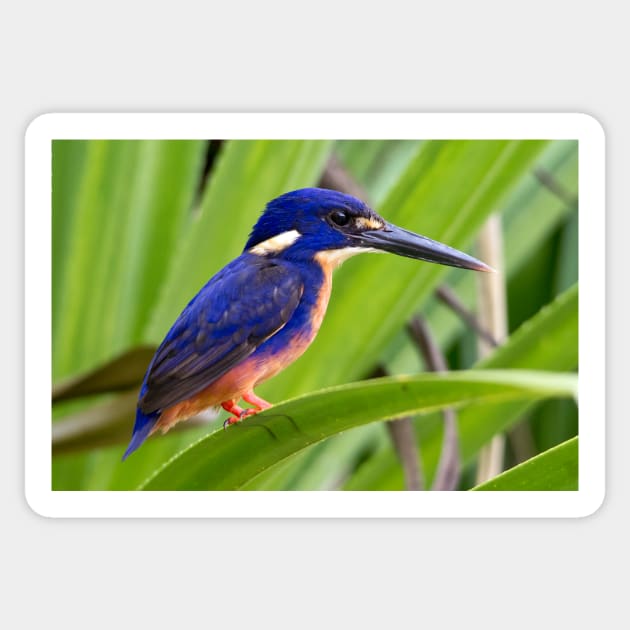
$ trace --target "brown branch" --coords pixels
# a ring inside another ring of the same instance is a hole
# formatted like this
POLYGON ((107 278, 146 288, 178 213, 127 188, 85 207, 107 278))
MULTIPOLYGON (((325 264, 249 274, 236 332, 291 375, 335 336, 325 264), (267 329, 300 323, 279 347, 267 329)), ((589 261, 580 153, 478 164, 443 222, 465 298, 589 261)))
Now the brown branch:
POLYGON ((406 417, 401 419, 386 422, 386 426, 395 449, 402 464, 405 481, 405 488, 409 491, 420 491, 424 489, 424 484, 423 477, 420 466, 420 459, 416 443, 417 438, 411 418, 406 417))
MULTIPOLYGON (((435 295, 442 303, 448 307, 471 329, 493 349, 500 345, 497 340, 481 323, 478 317, 470 310, 466 306, 452 289, 446 285, 444 285, 435 290, 435 295)), ((508 431, 508 436, 517 462, 525 461, 535 454, 535 447, 530 427, 525 423, 520 423, 508 431)))
POLYGON ((463 304, 455 292, 449 287, 444 285, 435 290, 436 296, 440 301, 451 309, 466 324, 480 337, 484 339, 488 344, 494 347, 498 347, 499 343, 487 329, 482 326, 476 315, 463 304))
POLYGON ((349 194, 368 202, 368 196, 365 190, 343 165, 335 154, 331 154, 319 182, 319 187, 337 190, 344 193, 349 194))
MULTIPOLYGON (((453 409, 443 409, 444 429, 443 442, 432 490, 445 491, 455 490, 458 484, 460 469, 459 443, 457 427, 457 418, 453 409)), ((423 356, 428 368, 432 371, 446 371, 448 367, 445 359, 439 347, 435 342, 424 319, 416 315, 409 323, 407 327, 408 332, 423 356)))
MULTIPOLYGON (((424 482, 422 473, 420 456, 419 451, 416 445, 417 441, 413 424, 410 417, 405 417, 400 419, 387 421, 385 424, 397 454, 402 466, 405 480, 405 489, 409 491, 420 491, 424 489, 424 482)), ((387 376, 388 373, 382 365, 376 368, 369 377, 373 378, 387 376)))
MULTIPOLYGON (((123 445, 130 439, 135 415, 138 393, 135 389, 120 394, 114 398, 99 402, 82 411, 72 414, 52 424, 52 449, 53 455, 65 453, 82 451, 116 445, 123 445)), ((186 422, 179 423, 170 431, 177 432, 189 430, 209 422, 208 414, 191 418, 186 422)))
POLYGON ((135 387, 139 388, 147 368, 156 350, 155 346, 138 346, 119 355, 85 374, 70 378, 54 386, 52 392, 52 402, 56 403, 66 400, 106 393, 123 391, 135 387))
POLYGON ((533 170, 533 174, 542 186, 546 188, 553 194, 568 205, 573 205, 577 203, 577 197, 570 193, 556 178, 552 173, 543 168, 540 167, 533 170))

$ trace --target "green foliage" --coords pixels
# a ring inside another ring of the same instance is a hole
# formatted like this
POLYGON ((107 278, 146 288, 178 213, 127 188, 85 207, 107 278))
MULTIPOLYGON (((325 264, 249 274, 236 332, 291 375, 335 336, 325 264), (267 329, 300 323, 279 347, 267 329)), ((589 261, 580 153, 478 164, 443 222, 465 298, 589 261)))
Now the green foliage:
MULTIPOLYGON (((403 489, 400 463, 379 420, 423 412, 414 422, 427 480, 433 476, 442 444, 441 415, 426 412, 432 406, 468 402, 459 412, 460 449, 464 464, 474 466, 480 447, 494 435, 524 421, 543 462, 560 463, 548 449, 577 435, 576 403, 571 399, 555 399, 562 376, 542 372, 573 372, 577 362, 577 142, 566 141, 226 141, 211 165, 207 165, 208 141, 54 141, 53 150, 53 375, 55 386, 72 400, 54 403, 53 488, 133 490, 151 476, 149 487, 192 487, 197 470, 201 487, 257 489, 403 489), (347 262, 336 274, 330 307, 317 340, 304 356, 283 373, 260 388, 259 394, 273 401, 301 396, 224 432, 198 423, 152 439, 123 464, 119 461, 132 428, 134 393, 144 370, 142 345, 158 343, 179 312, 209 277, 239 252, 265 202, 284 191, 316 184, 332 150, 363 187, 375 208, 391 221, 461 249, 471 250, 479 227, 490 213, 502 212, 506 257, 506 273, 511 339, 471 372, 343 385, 366 378, 380 362, 394 375, 418 373, 424 364, 403 329, 410 315, 422 311, 441 348, 456 360, 451 369, 470 368, 476 340, 462 322, 432 295, 439 283, 447 283, 469 308, 476 308, 476 274, 389 256, 362 256, 347 262), (521 393, 504 398, 490 395, 485 388, 509 387, 506 370, 537 370, 535 389, 513 385, 521 393), (407 382, 424 388, 416 399, 395 389, 407 382), (386 385, 393 388, 390 401, 375 394, 386 385), (273 414, 284 409, 298 426, 273 414)), ((562 479, 533 459, 530 466, 520 466, 496 479, 499 484, 564 489, 577 482, 576 465, 562 479)), ((508 456, 506 467, 519 463, 508 456)))
POLYGON ((505 372, 479 371, 442 374, 425 374, 413 377, 392 377, 328 389, 284 403, 232 427, 229 431, 219 430, 202 439, 170 461, 141 487, 147 490, 236 490, 266 469, 304 448, 343 431, 378 420, 399 418, 411 414, 425 413, 446 406, 456 407, 465 403, 577 395, 577 377, 564 374, 541 374, 512 370, 505 372))
POLYGON ((53 373, 56 378, 91 368, 141 339, 140 332, 154 306, 156 298, 176 245, 185 227, 194 197, 206 143, 195 141, 54 141, 53 149, 53 373))
MULTIPOLYGON (((570 371, 577 365, 577 334, 578 299, 577 286, 560 295, 552 304, 545 307, 533 318, 512 334, 503 347, 498 348, 487 358, 479 362, 476 367, 482 369, 517 369, 570 371)), ((464 463, 471 462, 481 447, 496 434, 513 426, 532 405, 532 401, 496 401, 490 405, 479 401, 458 413, 460 449, 464 463)), ((392 450, 386 450, 370 461, 348 481, 347 489, 394 489, 402 482, 402 474, 392 450)), ((426 476, 431 480, 438 461, 442 439, 442 422, 437 415, 416 426, 419 446, 421 445, 426 476)))
POLYGON ((472 488, 477 491, 484 490, 496 491, 505 490, 533 491, 550 490, 578 490, 578 438, 575 437, 540 454, 484 483, 472 488))

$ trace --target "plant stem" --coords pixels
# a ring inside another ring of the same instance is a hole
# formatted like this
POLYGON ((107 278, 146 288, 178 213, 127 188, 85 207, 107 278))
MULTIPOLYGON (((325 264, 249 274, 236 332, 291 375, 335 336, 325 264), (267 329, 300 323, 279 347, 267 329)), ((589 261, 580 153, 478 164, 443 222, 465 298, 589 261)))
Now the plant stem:
MULTIPOLYGON (((398 457, 401 463, 405 480, 405 489, 411 491, 419 491, 424 489, 424 483, 419 450, 416 445, 417 441, 412 421, 408 416, 397 420, 390 420, 385 422, 385 424, 398 457)), ((377 378, 390 375, 383 365, 378 365, 370 375, 370 378, 377 378)))
MULTIPOLYGON (((502 272, 504 268, 503 251, 503 239, 500 215, 498 213, 490 216, 482 228, 479 237, 479 255, 482 260, 497 270, 497 273, 483 273, 478 275, 479 315, 479 321, 482 328, 486 330, 500 343, 507 337, 507 316, 505 278, 502 272)), ((505 437, 501 434, 494 436, 490 443, 482 448, 479 456, 476 480, 478 484, 494 477, 502 471, 505 448, 505 437)), ((487 355, 494 349, 484 338, 478 338, 478 347, 480 358, 487 355)))
POLYGON ((411 418, 406 417, 398 420, 386 422, 386 426, 399 458, 401 460, 405 482, 405 489, 409 491, 420 491, 424 489, 424 482, 420 465, 420 459, 416 443, 416 436, 411 418))
MULTIPOLYGON (((443 409, 444 432, 440 457, 432 489, 438 491, 451 491, 457 488, 460 470, 459 444, 457 426, 457 418, 453 409, 443 409)), ((448 371, 448 366, 446 360, 439 347, 435 341, 425 320, 421 316, 416 316, 409 323, 407 328, 409 333, 423 356, 426 364, 431 371, 448 371)))
POLYGON ((499 344, 489 331, 482 326, 474 313, 466 307, 453 290, 448 285, 442 285, 436 289, 435 294, 438 299, 452 310, 466 324, 479 336, 487 341, 493 347, 497 347, 499 344))
POLYGON ((334 153, 329 158, 318 184, 321 188, 328 188, 352 195, 363 200, 369 204, 367 193, 361 185, 344 166, 334 153))

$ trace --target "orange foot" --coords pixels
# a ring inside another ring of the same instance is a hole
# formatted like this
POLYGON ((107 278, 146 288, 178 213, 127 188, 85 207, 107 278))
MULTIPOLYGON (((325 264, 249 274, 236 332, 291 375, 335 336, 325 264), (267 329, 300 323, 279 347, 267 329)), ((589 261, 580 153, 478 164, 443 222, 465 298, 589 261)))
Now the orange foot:
POLYGON ((272 407, 272 404, 256 395, 251 391, 244 394, 243 397, 244 400, 255 407, 258 411, 268 409, 272 407))
POLYGON ((221 406, 234 416, 228 418, 224 423, 224 429, 228 426, 236 423, 249 416, 254 415, 260 411, 271 407, 272 405, 263 399, 255 395, 252 391, 244 394, 243 399, 254 406, 254 408, 244 409, 237 404, 237 400, 234 399, 221 403, 221 406))

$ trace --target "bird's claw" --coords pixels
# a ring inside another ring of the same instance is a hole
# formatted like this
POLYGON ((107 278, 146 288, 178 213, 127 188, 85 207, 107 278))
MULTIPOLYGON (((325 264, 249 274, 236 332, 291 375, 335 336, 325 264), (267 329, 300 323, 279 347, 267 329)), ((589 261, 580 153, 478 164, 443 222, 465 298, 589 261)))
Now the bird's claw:
POLYGON ((224 431, 229 425, 235 424, 241 421, 245 418, 252 415, 256 414, 258 410, 249 408, 251 409, 245 409, 240 412, 238 416, 233 416, 226 419, 223 424, 224 431))

